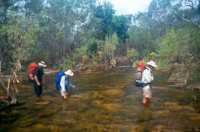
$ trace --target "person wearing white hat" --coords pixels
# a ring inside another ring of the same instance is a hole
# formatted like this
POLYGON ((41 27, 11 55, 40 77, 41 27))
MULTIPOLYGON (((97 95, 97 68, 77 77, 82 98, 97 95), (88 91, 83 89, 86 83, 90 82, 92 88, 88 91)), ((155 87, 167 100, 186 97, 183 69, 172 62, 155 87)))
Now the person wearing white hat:
POLYGON ((42 62, 38 63, 38 67, 39 66, 43 68, 47 68, 45 67, 47 66, 44 61, 40 61, 42 62))
POLYGON ((34 89, 37 97, 41 97, 40 96, 42 92, 42 88, 44 81, 43 75, 44 75, 43 69, 47 66, 44 61, 40 61, 42 62, 38 63, 38 67, 34 70, 34 80, 35 78, 34 85, 34 89))
POLYGON ((146 104, 148 100, 152 99, 151 86, 152 88, 151 83, 154 79, 152 72, 152 70, 154 70, 157 66, 155 62, 154 61, 150 61, 146 63, 148 64, 147 65, 142 74, 142 78, 143 90, 143 99, 142 103, 145 105, 146 104))
POLYGON ((71 70, 67 70, 65 73, 65 76, 62 76, 61 79, 60 83, 61 89, 60 88, 61 96, 64 98, 62 99, 67 99, 68 93, 69 95, 69 90, 68 86, 71 88, 75 88, 75 86, 71 84, 70 79, 70 77, 74 75, 72 71, 71 70))

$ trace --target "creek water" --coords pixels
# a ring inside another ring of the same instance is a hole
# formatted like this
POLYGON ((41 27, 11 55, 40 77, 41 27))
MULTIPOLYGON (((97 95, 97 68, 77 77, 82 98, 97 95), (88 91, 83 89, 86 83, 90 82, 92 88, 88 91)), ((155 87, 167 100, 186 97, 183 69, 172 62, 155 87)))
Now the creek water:
POLYGON ((172 131, 176 132, 183 131, 200 131, 200 113, 194 109, 193 104, 185 103, 189 92, 189 90, 178 89, 171 86, 174 83, 167 83, 166 78, 167 74, 163 72, 157 72, 154 74, 155 80, 153 83, 153 87, 152 91, 153 97, 151 101, 148 105, 144 106, 141 104, 142 98, 142 89, 133 85, 134 72, 85 72, 77 74, 73 77, 71 79, 72 84, 76 85, 76 88, 70 90, 71 96, 65 101, 62 100, 60 96, 60 91, 56 90, 54 82, 56 75, 45 75, 47 87, 43 89, 42 97, 37 99, 34 95, 33 84, 27 80, 24 80, 22 87, 19 89, 20 95, 19 99, 21 103, 15 106, 7 107, 0 106, 0 131, 10 131, 21 132, 26 131, 31 132, 42 131, 89 131, 93 132, 100 131, 113 131, 117 132, 141 131, 172 131))

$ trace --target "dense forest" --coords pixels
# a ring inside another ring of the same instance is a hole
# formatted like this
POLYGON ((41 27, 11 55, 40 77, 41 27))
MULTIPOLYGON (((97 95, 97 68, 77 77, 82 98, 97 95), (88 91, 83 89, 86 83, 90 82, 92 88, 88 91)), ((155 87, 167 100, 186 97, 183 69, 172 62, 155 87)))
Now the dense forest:
POLYGON ((38 62, 42 60, 46 62, 49 68, 66 69, 77 69, 84 66, 85 61, 89 61, 89 67, 105 64, 107 69, 114 58, 125 56, 134 62, 140 60, 147 61, 154 58, 159 67, 170 65, 177 63, 181 65, 187 83, 199 82, 200 76, 200 51, 200 0, 152 0, 148 8, 147 12, 140 12, 134 15, 116 15, 112 4, 108 1, 100 2, 97 0, 0 0, 0 74, 8 74, 12 75, 11 81, 14 83, 18 82, 17 73, 21 71, 27 71, 30 62, 38 62))

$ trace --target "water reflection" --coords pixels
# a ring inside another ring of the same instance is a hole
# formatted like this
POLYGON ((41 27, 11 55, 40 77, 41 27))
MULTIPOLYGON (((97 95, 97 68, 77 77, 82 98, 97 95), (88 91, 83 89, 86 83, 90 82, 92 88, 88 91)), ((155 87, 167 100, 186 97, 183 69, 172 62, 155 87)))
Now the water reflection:
POLYGON ((33 86, 30 82, 25 81, 20 91, 21 95, 20 97, 21 103, 20 105, 4 109, 4 107, 0 106, 0 131, 57 131, 129 131, 196 131, 200 131, 200 114, 196 112, 194 108, 181 102, 187 94, 187 91, 168 87, 165 78, 165 74, 161 73, 155 75, 155 80, 152 91, 153 95, 152 101, 145 107, 141 104, 142 98, 142 89, 134 86, 133 83, 134 73, 130 72, 110 72, 106 73, 102 72, 96 72, 92 73, 86 73, 76 74, 71 80, 77 87, 71 90, 71 96, 65 101, 62 100, 60 96, 60 91, 56 90, 54 82, 55 75, 46 76, 47 80, 47 87, 43 91, 42 98, 35 98, 33 86))
POLYGON ((137 124, 138 126, 137 131, 142 132, 147 131, 151 131, 153 127, 153 113, 152 108, 151 110, 152 104, 150 103, 146 105, 147 106, 142 107, 141 112, 140 110, 137 114, 137 124))

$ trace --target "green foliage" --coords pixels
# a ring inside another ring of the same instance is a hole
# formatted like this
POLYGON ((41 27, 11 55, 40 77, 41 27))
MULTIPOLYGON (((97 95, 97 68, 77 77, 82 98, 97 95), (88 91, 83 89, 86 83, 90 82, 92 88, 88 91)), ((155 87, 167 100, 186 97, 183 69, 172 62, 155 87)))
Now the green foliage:
POLYGON ((65 70, 72 69, 74 64, 74 62, 69 56, 68 58, 64 58, 64 63, 63 70, 65 70))
MULTIPOLYGON (((119 39, 116 33, 113 33, 110 39, 110 41, 112 44, 117 46, 118 44, 119 46, 119 39)), ((108 39, 109 39, 109 38, 108 37, 108 39)))
POLYGON ((146 56, 141 60, 144 62, 148 62, 150 60, 148 55, 146 56))
POLYGON ((200 39, 199 35, 200 31, 195 28, 189 27, 185 27, 180 29, 175 32, 173 29, 166 35, 161 42, 160 47, 160 48, 158 51, 158 57, 159 57, 161 61, 161 66, 163 62, 167 64, 170 62, 176 62, 174 61, 181 63, 189 63, 191 56, 196 57, 200 54, 199 53, 200 48, 199 43, 196 41, 200 41, 200 39), (162 61, 161 59, 162 57, 162 61))
POLYGON ((88 55, 92 54, 96 54, 97 50, 97 46, 98 40, 97 40, 93 38, 89 40, 87 44, 88 47, 87 52, 90 54, 88 55))
POLYGON ((111 43, 107 40, 106 41, 104 47, 104 52, 110 61, 113 57, 114 59, 114 52, 116 48, 116 46, 111 43))
POLYGON ((90 54, 90 59, 95 62, 99 61, 98 60, 97 55, 95 54, 90 54))
POLYGON ((25 9, 30 9, 28 10, 27 11, 28 16, 29 15, 33 15, 35 12, 37 14, 41 12, 43 8, 43 0, 29 0, 25 2, 25 9))
POLYGON ((152 0, 147 12, 141 12, 133 16, 131 15, 115 15, 115 11, 112 4, 109 2, 97 3, 97 0, 83 0, 79 1, 67 0, 50 0, 46 1, 38 0, 29 0, 25 2, 24 0, 3 0, 0 5, 0 12, 2 13, 0 19, 0 35, 1 43, 0 47, 1 51, 0 59, 3 59, 3 65, 9 65, 11 67, 10 63, 19 58, 27 63, 31 61, 38 61, 42 60, 52 62, 59 61, 67 56, 65 65, 72 66, 75 60, 79 60, 86 53, 93 61, 97 61, 97 51, 103 51, 104 59, 109 60, 117 55, 121 56, 126 55, 130 58, 142 60, 146 62, 154 58, 162 66, 164 63, 179 61, 187 63, 191 57, 191 56, 196 58, 200 56, 200 47, 199 14, 198 10, 199 6, 199 1, 197 1, 191 6, 184 8, 184 5, 191 5, 191 1, 169 0, 152 0), (133 49, 127 49, 127 47, 131 47, 133 49))
POLYGON ((6 31, 6 32, 9 37, 8 36, 8 41, 12 47, 13 48, 9 50, 12 54, 11 58, 14 60, 13 63, 14 66, 18 65, 22 60, 25 60, 29 58, 27 57, 32 57, 30 53, 31 53, 32 47, 34 46, 36 38, 35 39, 35 35, 38 30, 38 25, 36 20, 32 19, 27 19, 22 13, 21 15, 16 13, 17 12, 11 12, 9 16, 10 18, 9 25, 6 31))
MULTIPOLYGON (((158 51, 160 57, 165 57, 165 59, 167 59, 172 62, 177 61, 181 59, 181 57, 183 57, 187 55, 188 55, 187 49, 187 45, 184 45, 182 40, 184 38, 186 38, 181 35, 182 34, 180 30, 177 35, 173 29, 166 35, 166 36, 161 43, 160 48, 158 51), (182 39, 180 38, 180 34, 183 38, 182 39)), ((187 43, 187 41, 184 41, 184 43, 187 43)))
POLYGON ((81 46, 80 48, 76 48, 75 52, 72 54, 74 60, 75 59, 82 57, 84 54, 87 54, 88 47, 85 45, 81 46))
POLYGON ((125 42, 128 37, 129 37, 128 34, 128 30, 129 26, 130 16, 126 16, 122 15, 123 16, 114 16, 113 20, 112 21, 113 29, 117 34, 117 35, 120 40, 120 42, 126 43, 125 42))
POLYGON ((189 28, 185 28, 184 31, 183 30, 179 32, 186 32, 185 33, 184 39, 182 39, 182 40, 187 42, 188 46, 187 49, 188 47, 188 51, 192 56, 196 57, 200 56, 200 51, 199 53, 200 49, 200 42, 199 44, 200 40, 200 30, 195 28, 191 28, 191 27, 189 28))
POLYGON ((133 48, 129 49, 128 47, 127 52, 127 56, 132 59, 134 59, 138 58, 139 55, 137 51, 133 48))
POLYGON ((139 60, 135 60, 132 65, 132 68, 135 68, 139 60))
POLYGON ((105 40, 107 35, 109 35, 113 33, 112 24, 113 15, 115 14, 115 10, 113 9, 113 5, 109 2, 103 2, 103 4, 100 4, 95 8, 94 13, 94 17, 96 17, 95 20, 95 27, 96 31, 93 33, 95 33, 95 37, 100 40, 105 40))
POLYGON ((72 59, 74 60, 79 59, 80 62, 80 59, 84 54, 89 56, 90 58, 91 59, 95 61, 97 60, 97 55, 96 57, 97 49, 97 43, 101 42, 100 41, 95 39, 96 38, 91 38, 91 39, 84 43, 81 47, 77 48, 76 49, 74 53, 72 55, 72 59))
POLYGON ((154 57, 158 56, 158 54, 154 52, 151 52, 150 55, 152 57, 156 56, 154 57))
POLYGON ((200 76, 200 64, 196 64, 194 67, 194 72, 193 70, 194 75, 193 73, 190 80, 192 83, 197 83, 198 82, 199 84, 200 76))
POLYGON ((139 55, 139 57, 140 55, 142 59, 146 54, 143 53, 148 51, 148 54, 156 50, 156 47, 153 41, 151 33, 144 29, 139 27, 133 26, 132 26, 129 31, 130 41, 132 41, 131 45, 133 45, 133 48, 138 51, 139 55))
POLYGON ((156 61, 157 69, 159 69, 161 67, 165 67, 170 65, 166 59, 157 59, 156 61))
POLYGON ((148 16, 152 17, 151 18, 160 22, 164 22, 167 26, 175 27, 179 27, 183 25, 185 25, 184 21, 188 24, 186 25, 191 25, 195 26, 199 28, 199 11, 200 1, 196 0, 152 0, 149 6, 148 12, 148 16), (176 18, 180 19, 182 20, 177 22, 176 18))
POLYGON ((104 52, 106 56, 106 59, 111 60, 113 57, 114 59, 114 54, 116 49, 116 45, 117 46, 119 42, 118 43, 118 38, 115 32, 110 38, 109 35, 106 39, 104 47, 104 52))

